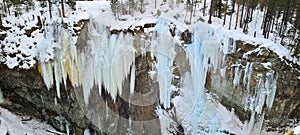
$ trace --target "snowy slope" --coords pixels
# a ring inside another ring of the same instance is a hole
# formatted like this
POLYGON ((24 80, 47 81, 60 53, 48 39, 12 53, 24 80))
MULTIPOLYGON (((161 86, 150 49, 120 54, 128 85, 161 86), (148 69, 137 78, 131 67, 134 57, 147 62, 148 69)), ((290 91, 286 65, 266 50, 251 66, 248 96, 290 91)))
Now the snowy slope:
POLYGON ((54 128, 47 124, 38 120, 30 118, 31 117, 22 116, 18 116, 14 114, 13 114, 7 110, 2 108, 0 108, 0 134, 3 135, 7 134, 14 135, 25 135, 23 134, 32 135, 62 135, 65 133, 61 133, 55 130, 54 128))

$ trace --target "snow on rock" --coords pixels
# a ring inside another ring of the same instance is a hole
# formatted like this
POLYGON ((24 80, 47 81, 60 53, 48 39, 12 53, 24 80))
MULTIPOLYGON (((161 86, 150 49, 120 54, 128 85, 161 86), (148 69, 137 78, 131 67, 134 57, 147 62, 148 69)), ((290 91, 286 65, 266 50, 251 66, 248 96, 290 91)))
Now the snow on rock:
MULTIPOLYGON (((50 18, 48 7, 40 7, 40 2, 34 0, 34 8, 28 11, 20 11, 23 12, 20 16, 11 16, 3 17, 3 26, 9 28, 9 30, 5 31, 6 37, 3 41, 0 41, 0 45, 3 46, 3 51, 1 48, 0 55, 1 60, 0 63, 6 64, 10 69, 15 68, 19 68, 28 69, 33 67, 37 62, 36 60, 41 61, 47 61, 55 59, 53 54, 56 46, 57 39, 60 37, 60 30, 62 27, 61 22, 64 21, 67 26, 70 33, 75 34, 74 29, 80 28, 80 26, 76 27, 72 25, 76 24, 80 20, 85 19, 89 15, 83 16, 85 15, 78 16, 78 14, 71 14, 65 18, 60 18, 60 11, 58 7, 53 5, 52 13, 52 18, 50 18)), ((66 10, 69 10, 69 7, 65 4, 66 10)), ((53 4, 58 4, 54 2, 53 4)), ((77 36, 72 36, 75 38, 77 36)), ((3 33, 3 31, 0 32, 3 33)))

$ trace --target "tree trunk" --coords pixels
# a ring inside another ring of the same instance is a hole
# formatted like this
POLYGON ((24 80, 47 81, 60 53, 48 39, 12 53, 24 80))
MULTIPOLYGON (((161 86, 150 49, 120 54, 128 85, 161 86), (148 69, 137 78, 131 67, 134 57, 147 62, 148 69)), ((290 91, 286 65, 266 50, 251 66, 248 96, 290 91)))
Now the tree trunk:
POLYGON ((253 0, 252 0, 252 4, 251 11, 250 18, 249 22, 252 22, 253 18, 253 13, 255 8, 254 5, 253 0))
POLYGON ((243 33, 247 33, 248 31, 248 26, 250 15, 250 7, 251 9, 250 5, 251 7, 251 2, 249 2, 251 0, 248 0, 248 4, 246 11, 245 16, 244 22, 243 33))
POLYGON ((211 18, 212 20, 212 16, 213 8, 214 0, 211 0, 211 3, 209 11, 209 18, 208 23, 211 24, 212 22, 211 18))
POLYGON ((218 5, 218 18, 221 18, 222 8, 222 0, 219 0, 218 5))
POLYGON ((225 6, 225 11, 224 15, 223 28, 226 22, 226 15, 227 17, 226 13, 227 9, 228 0, 227 0, 225 6))
POLYGON ((7 3, 6 2, 6 6, 9 16, 11 16, 10 7, 9 9, 9 4, 7 3))
POLYGON ((64 4, 64 0, 61 0, 61 4, 62 12, 62 17, 65 17, 64 4))
POLYGON ((194 0, 192 0, 191 7, 190 11, 191 9, 190 14, 190 24, 192 22, 193 10, 193 8, 194 0))
POLYGON ((269 36, 271 29, 272 21, 272 17, 273 16, 269 15, 270 17, 268 21, 267 29, 267 33, 266 37, 268 40, 269 36))
POLYGON ((244 12, 245 2, 243 2, 242 6, 242 10, 240 20, 240 28, 244 27, 243 26, 243 16, 244 12))
POLYGON ((275 25, 276 13, 273 17, 272 15, 272 22, 271 29, 271 33, 275 32, 274 31, 274 27, 275 25))
POLYGON ((261 29, 263 29, 264 23, 266 20, 267 8, 266 6, 263 10, 264 14, 263 12, 263 18, 261 26, 261 29))
POLYGON ((6 2, 7 1, 3 0, 3 7, 4 13, 7 13, 6 2))
POLYGON ((267 25, 269 21, 269 8, 267 7, 264 21, 263 26, 263 32, 264 38, 266 38, 267 32, 267 25))
POLYGON ((52 19, 52 15, 51 6, 51 0, 48 0, 49 8, 50 19, 52 19))
POLYGON ((0 13, 0 29, 3 27, 2 22, 2 15, 0 13))
POLYGON ((206 0, 204 0, 203 12, 203 16, 205 16, 206 3, 206 0))
MULTIPOLYGON (((231 6, 232 6, 232 8, 230 12, 230 15, 229 28, 228 28, 230 31, 231 27, 232 17, 234 10, 235 4, 235 0, 233 0, 233 2, 231 6)), ((226 5, 227 5, 227 4, 226 3, 226 5)))
POLYGON ((240 0, 238 0, 238 7, 236 15, 236 19, 235 30, 237 27, 238 23, 238 19, 240 7, 240 0))
POLYGON ((195 0, 194 5, 194 9, 193 13, 194 13, 193 15, 195 18, 196 14, 195 15, 196 11, 197 2, 199 1, 195 0))
POLYGON ((286 26, 287 24, 288 16, 290 8, 290 1, 292 0, 288 0, 286 4, 286 5, 283 16, 281 25, 279 34, 281 35, 279 36, 283 36, 285 31, 283 28, 285 24, 286 26))
POLYGON ((155 10, 157 7, 157 0, 155 0, 155 10))
POLYGON ((279 33, 280 38, 282 35, 282 30, 285 18, 286 14, 287 11, 285 9, 283 15, 280 28, 279 33))

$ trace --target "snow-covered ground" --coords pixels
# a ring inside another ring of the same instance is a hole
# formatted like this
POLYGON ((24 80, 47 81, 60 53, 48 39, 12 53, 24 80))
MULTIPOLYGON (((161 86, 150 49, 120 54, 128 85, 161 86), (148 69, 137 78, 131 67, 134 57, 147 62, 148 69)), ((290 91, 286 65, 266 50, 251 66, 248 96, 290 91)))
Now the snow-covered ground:
POLYGON ((0 107, 0 135, 27 135, 64 135, 64 133, 59 132, 55 130, 52 126, 49 125, 44 122, 39 121, 41 120, 34 119, 28 116, 18 116, 12 113, 5 109, 0 107))

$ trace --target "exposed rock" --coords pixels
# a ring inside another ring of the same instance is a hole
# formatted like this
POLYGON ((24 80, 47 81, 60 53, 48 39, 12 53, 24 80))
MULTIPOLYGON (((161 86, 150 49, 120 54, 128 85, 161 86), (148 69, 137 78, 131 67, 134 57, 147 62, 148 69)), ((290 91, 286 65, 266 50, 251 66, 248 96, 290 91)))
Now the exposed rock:
POLYGON ((0 73, 0 87, 3 92, 4 97, 12 103, 10 104, 4 104, 0 105, 7 108, 11 111, 20 114, 24 114, 45 120, 55 128, 61 131, 66 131, 66 129, 60 127, 65 127, 65 123, 71 123, 70 128, 71 132, 79 131, 83 131, 83 128, 90 127, 90 123, 84 115, 83 111, 80 107, 74 96, 75 94, 73 88, 69 87, 62 90, 62 95, 60 99, 57 99, 57 106, 55 103, 56 91, 53 89, 47 90, 42 78, 38 72, 36 68, 25 70, 16 69, 10 70, 5 65, 0 65, 1 72, 0 73))

